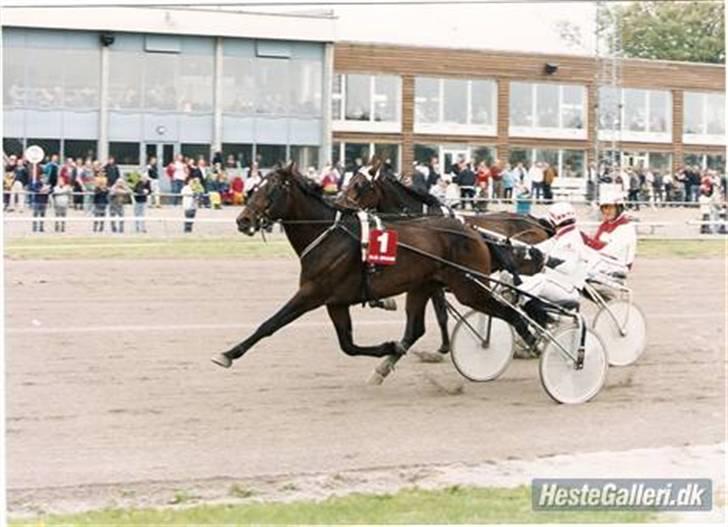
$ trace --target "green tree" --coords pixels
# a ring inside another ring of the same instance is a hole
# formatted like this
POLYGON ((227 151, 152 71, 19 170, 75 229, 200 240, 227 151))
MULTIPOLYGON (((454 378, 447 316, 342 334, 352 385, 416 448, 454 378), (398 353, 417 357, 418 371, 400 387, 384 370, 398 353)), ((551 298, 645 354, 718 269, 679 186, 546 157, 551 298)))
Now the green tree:
POLYGON ((624 57, 711 63, 725 63, 725 40, 724 5, 723 1, 713 2, 698 1, 684 2, 666 2, 647 1, 628 4, 618 4, 611 6, 607 15, 600 20, 600 24, 609 26, 615 23, 620 31, 622 51, 624 57))

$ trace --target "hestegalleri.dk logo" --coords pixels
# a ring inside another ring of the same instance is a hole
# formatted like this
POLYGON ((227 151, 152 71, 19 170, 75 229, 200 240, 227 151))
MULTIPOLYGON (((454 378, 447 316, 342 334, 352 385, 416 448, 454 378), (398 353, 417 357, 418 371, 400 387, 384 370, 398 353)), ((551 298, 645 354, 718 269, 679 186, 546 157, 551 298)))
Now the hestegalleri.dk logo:
POLYGON ((708 479, 533 479, 532 484, 532 510, 640 510, 663 511, 712 511, 712 481, 708 479))

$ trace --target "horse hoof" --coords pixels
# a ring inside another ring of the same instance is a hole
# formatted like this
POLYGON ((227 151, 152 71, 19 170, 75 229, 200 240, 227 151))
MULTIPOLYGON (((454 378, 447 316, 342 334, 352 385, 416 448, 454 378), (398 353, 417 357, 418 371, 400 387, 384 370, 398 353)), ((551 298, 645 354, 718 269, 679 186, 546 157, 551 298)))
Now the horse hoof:
POLYGON ((397 309, 397 305, 396 301, 392 298, 386 298, 381 301, 382 307, 382 309, 389 311, 396 311, 397 309))
POLYGON ((368 377, 367 384, 370 385, 377 386, 382 384, 384 380, 385 377, 376 371, 373 371, 369 378, 368 377))
POLYGON ((444 357, 442 353, 436 353, 425 351, 413 351, 412 353, 418 358, 420 362, 425 363, 440 363, 444 361, 444 357))
POLYGON ((222 353, 214 355, 215 356, 211 357, 211 361, 216 364, 224 368, 230 368, 232 364, 232 360, 226 355, 222 353))

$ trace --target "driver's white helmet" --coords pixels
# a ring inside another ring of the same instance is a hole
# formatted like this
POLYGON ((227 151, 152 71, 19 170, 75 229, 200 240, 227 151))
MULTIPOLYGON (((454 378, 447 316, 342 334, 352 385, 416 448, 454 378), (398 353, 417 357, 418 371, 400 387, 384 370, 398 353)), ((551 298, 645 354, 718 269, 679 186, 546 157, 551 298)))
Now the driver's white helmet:
POLYGON ((610 205, 624 205, 624 199, 622 194, 618 192, 604 192, 600 194, 599 201, 599 206, 610 205))
POLYGON ((559 202, 550 206, 547 213, 549 221, 556 227, 558 227, 570 221, 576 221, 576 212, 573 206, 567 202, 559 202))

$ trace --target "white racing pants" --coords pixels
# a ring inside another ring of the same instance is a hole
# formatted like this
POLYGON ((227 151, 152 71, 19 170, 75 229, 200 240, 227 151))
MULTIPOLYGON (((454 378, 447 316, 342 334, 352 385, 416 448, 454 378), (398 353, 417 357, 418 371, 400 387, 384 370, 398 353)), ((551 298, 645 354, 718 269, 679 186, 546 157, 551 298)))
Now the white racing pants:
POLYGON ((592 278, 597 278, 601 275, 605 275, 608 277, 615 273, 626 275, 628 271, 628 267, 616 259, 592 249, 588 249, 587 275, 592 278))
MULTIPOLYGON (((529 276, 522 276, 523 283, 519 287, 520 290, 553 303, 560 304, 568 302, 578 302, 579 298, 579 290, 567 281, 563 274, 550 268, 545 268, 544 272, 529 276)), ((525 297, 522 301, 527 302, 531 297, 525 297)))

